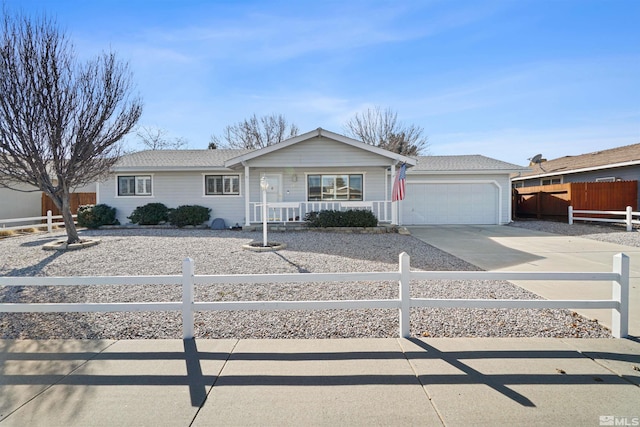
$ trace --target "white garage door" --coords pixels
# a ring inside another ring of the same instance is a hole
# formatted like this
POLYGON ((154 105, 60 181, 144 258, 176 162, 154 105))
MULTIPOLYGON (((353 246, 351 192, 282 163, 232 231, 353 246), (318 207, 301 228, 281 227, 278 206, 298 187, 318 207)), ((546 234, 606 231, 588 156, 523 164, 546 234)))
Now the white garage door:
POLYGON ((490 183, 414 183, 406 182, 406 198, 401 202, 400 210, 401 224, 406 225, 435 224, 498 224, 498 188, 490 183))

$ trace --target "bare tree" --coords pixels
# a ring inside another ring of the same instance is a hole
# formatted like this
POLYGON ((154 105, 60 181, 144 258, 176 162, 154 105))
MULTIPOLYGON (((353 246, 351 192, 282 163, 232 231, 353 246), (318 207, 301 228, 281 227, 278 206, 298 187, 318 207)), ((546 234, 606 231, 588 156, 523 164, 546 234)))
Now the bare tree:
POLYGON ((377 106, 369 109, 362 113, 356 113, 354 117, 347 122, 345 126, 345 133, 349 136, 360 140, 368 144, 383 148, 390 151, 409 156, 414 156, 426 153, 428 146, 427 137, 423 135, 423 128, 413 125, 406 125, 398 121, 396 112, 388 108, 384 110, 377 106))
POLYGON ((299 129, 295 124, 288 124, 284 116, 274 114, 263 116, 259 118, 255 115, 236 124, 226 126, 224 130, 221 138, 214 135, 211 136, 211 141, 216 147, 229 148, 238 148, 253 149, 266 147, 284 141, 284 140, 298 135, 299 129))
POLYGON ((146 126, 139 126, 135 133, 144 146, 151 150, 180 149, 186 148, 188 145, 186 138, 179 137, 173 138, 168 136, 168 131, 165 129, 146 126))
POLYGON ((7 11, 3 11, 0 45, 0 186, 21 191, 20 183, 30 184, 48 195, 63 215, 68 243, 75 243, 80 241, 71 213, 69 195, 73 189, 95 182, 107 175, 111 167, 118 159, 121 148, 120 140, 133 128, 141 115, 142 105, 138 98, 130 98, 131 76, 127 64, 116 60, 115 53, 104 53, 87 63, 79 63, 73 46, 65 34, 58 29, 55 22, 46 17, 31 19, 25 15, 11 16, 7 11))

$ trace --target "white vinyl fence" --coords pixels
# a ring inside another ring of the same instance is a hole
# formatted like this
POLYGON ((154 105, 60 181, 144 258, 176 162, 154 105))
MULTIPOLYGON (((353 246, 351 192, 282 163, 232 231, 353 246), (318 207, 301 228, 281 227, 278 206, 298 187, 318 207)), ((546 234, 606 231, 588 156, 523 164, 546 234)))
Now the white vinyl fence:
POLYGON ((627 206, 625 211, 609 211, 587 210, 576 210, 570 205, 568 209, 569 224, 572 225, 574 221, 593 221, 598 222, 621 223, 626 224, 626 231, 632 231, 633 224, 640 224, 640 220, 633 219, 635 217, 640 217, 640 212, 634 212, 631 206, 627 206), (624 218, 603 218, 593 217, 575 216, 575 214, 600 215, 614 215, 621 216, 624 218))
MULTIPOLYGON (((30 228, 42 228, 46 227, 49 234, 52 230, 54 225, 64 225, 64 222, 60 221, 54 222, 54 220, 59 220, 63 218, 62 215, 53 216, 51 210, 47 210, 47 216, 35 217, 17 218, 0 220, 0 230, 20 230, 30 228), (18 223, 21 225, 5 226, 8 224, 14 224, 18 223), (46 220, 46 223, 41 222, 46 220)), ((73 218, 77 218, 77 215, 73 215, 73 218)))
POLYGON ((194 262, 189 257, 183 261, 182 275, 152 276, 75 277, 0 277, 0 286, 30 286, 125 285, 182 285, 182 301, 171 302, 93 303, 0 303, 0 312, 109 312, 132 311, 182 311, 183 325, 183 338, 188 339, 194 337, 194 312, 208 310, 316 310, 339 309, 397 309, 399 314, 399 337, 410 337, 410 308, 415 307, 469 308, 590 309, 612 309, 612 334, 618 338, 628 336, 629 300, 629 257, 623 254, 613 256, 613 270, 609 272, 528 272, 460 271, 410 271, 410 256, 403 252, 399 257, 399 270, 390 272, 305 273, 287 274, 198 275, 194 275, 194 262), (612 300, 525 300, 491 299, 439 299, 410 297, 410 282, 417 280, 444 280, 529 280, 558 282, 567 281, 584 281, 586 287, 590 281, 612 281, 612 300), (194 285, 221 284, 296 283, 323 282, 350 282, 355 281, 399 281, 398 299, 380 300, 279 301, 232 301, 194 302, 194 285))

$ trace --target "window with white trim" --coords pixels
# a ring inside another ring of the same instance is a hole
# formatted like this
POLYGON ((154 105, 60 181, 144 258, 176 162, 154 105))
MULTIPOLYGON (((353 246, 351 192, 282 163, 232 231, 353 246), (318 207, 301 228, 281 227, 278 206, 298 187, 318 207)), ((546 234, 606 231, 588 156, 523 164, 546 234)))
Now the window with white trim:
POLYGON ((602 178, 596 178, 595 182, 615 182, 616 180, 616 178, 614 177, 604 177, 602 178))
POLYGON ((549 178, 541 179, 540 184, 541 185, 545 185, 560 184, 562 183, 562 179, 561 177, 559 178, 549 178))
POLYGON ((138 175, 136 176, 117 176, 118 192, 118 196, 152 196, 152 179, 151 175, 138 175))
POLYGON ((363 174, 314 174, 308 175, 307 179, 308 201, 332 200, 359 201, 363 200, 363 174))
POLYGON ((205 175, 205 195, 240 195, 240 175, 205 175))

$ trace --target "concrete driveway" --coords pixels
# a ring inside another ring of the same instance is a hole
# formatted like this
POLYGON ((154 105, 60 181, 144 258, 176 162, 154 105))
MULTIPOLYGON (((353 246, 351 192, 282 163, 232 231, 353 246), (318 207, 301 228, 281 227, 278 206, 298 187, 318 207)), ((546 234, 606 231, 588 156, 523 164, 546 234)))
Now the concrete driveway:
MULTIPOLYGON (((492 225, 480 226, 450 225, 408 227, 413 236, 427 243, 485 270, 524 271, 568 271, 573 272, 612 271, 613 255, 623 252, 630 257, 630 317, 629 332, 631 336, 640 337, 640 248, 603 242, 572 236, 565 236, 514 227, 492 225)), ((602 282, 561 282, 557 283, 525 281, 512 282, 547 299, 611 299, 612 285, 602 282)), ((611 328, 611 310, 576 310, 586 317, 597 320, 604 325, 611 328)))

